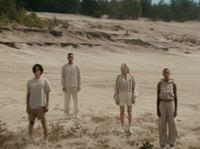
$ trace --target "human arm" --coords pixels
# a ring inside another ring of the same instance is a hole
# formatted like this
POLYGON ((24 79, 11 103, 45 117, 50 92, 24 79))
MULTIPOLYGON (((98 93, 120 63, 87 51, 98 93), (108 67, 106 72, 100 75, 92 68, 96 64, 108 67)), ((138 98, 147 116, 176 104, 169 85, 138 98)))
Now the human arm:
POLYGON ((48 109, 49 101, 49 92, 46 92, 46 104, 44 110, 44 112, 48 112, 49 108, 48 109))
POLYGON ((177 108, 178 104, 177 93, 177 88, 176 84, 173 85, 174 99, 175 108, 174 113, 174 117, 178 116, 177 115, 177 108))
POLYGON ((48 112, 49 108, 48 109, 49 101, 49 92, 51 92, 51 89, 50 84, 48 80, 46 80, 45 83, 45 88, 46 100, 46 104, 44 108, 44 112, 48 112))
POLYGON ((61 73, 61 83, 63 91, 64 92, 66 92, 65 81, 65 67, 63 65, 61 73))
POLYGON ((161 117, 160 108, 159 110, 160 100, 160 96, 159 98, 160 92, 160 81, 157 86, 157 113, 158 117, 161 117))
POLYGON ((81 91, 82 78, 81 74, 81 70, 79 66, 77 66, 77 78, 78 86, 77 90, 78 92, 81 91))
POLYGON ((30 93, 27 93, 26 98, 26 106, 27 104, 26 112, 29 113, 30 113, 29 101, 30 97, 30 93))
POLYGON ((119 105, 119 96, 118 83, 118 78, 117 76, 114 89, 114 93, 113 98, 114 98, 117 105, 119 105))
POLYGON ((26 108, 26 112, 29 113, 30 113, 30 105, 29 107, 30 103, 29 105, 30 101, 30 90, 29 83, 27 81, 26 90, 27 94, 26 95, 26 106, 27 104, 26 108))
POLYGON ((134 76, 132 75, 131 74, 132 80, 132 94, 133 92, 132 97, 132 104, 134 104, 136 100, 136 99, 138 96, 138 88, 136 80, 134 76))

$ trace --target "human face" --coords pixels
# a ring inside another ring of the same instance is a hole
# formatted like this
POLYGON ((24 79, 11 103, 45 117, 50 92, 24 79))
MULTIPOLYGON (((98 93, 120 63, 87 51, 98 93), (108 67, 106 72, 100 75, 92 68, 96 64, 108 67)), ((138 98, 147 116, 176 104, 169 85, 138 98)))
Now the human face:
POLYGON ((122 68, 122 72, 125 76, 127 74, 128 70, 128 68, 126 67, 124 68, 122 68))
POLYGON ((74 56, 72 55, 68 55, 68 60, 71 64, 73 62, 74 56))
POLYGON ((163 72, 164 80, 169 80, 170 75, 170 71, 168 70, 166 70, 163 72))
POLYGON ((39 68, 40 67, 36 67, 36 70, 34 74, 36 78, 40 77, 41 73, 41 72, 39 68))

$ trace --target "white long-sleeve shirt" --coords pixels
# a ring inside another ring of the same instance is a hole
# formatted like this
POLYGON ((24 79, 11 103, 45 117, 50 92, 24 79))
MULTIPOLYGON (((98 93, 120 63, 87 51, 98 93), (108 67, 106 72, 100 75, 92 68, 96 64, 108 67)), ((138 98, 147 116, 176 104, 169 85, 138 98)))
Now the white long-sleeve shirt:
POLYGON ((65 64, 62 68, 61 79, 61 83, 62 87, 81 87, 82 80, 81 77, 81 73, 80 66, 77 64, 65 64))

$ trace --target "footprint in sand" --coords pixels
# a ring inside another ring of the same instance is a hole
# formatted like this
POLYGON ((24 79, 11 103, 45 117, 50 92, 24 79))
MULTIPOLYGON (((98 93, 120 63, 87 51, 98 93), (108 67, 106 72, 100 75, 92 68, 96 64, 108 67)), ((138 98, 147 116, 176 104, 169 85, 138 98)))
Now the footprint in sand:
POLYGON ((61 109, 58 104, 54 106, 56 107, 53 108, 53 111, 56 111, 61 110, 61 109))

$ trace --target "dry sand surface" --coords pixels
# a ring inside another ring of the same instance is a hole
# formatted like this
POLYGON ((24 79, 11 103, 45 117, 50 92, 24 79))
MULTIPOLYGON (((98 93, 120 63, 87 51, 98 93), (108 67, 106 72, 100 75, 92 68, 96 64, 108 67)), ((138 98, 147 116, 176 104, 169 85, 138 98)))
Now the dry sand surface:
POLYGON ((7 128, 3 133, 7 133, 1 138, 0 147, 5 141, 4 148, 13 149, 17 148, 36 149, 41 148, 43 140, 43 133, 40 121, 36 120, 34 128, 34 145, 28 145, 28 117, 25 111, 26 107, 26 84, 29 79, 33 78, 32 67, 35 63, 39 63, 43 65, 44 69, 43 77, 48 78, 51 84, 52 90, 50 94, 50 109, 46 116, 48 121, 49 135, 49 148, 53 149, 58 148, 67 148, 74 149, 78 148, 97 149, 104 149, 108 148, 115 149, 134 149, 138 148, 147 141, 154 145, 154 148, 159 148, 158 139, 158 119, 156 113, 156 85, 162 76, 161 73, 163 68, 168 67, 171 71, 171 77, 174 78, 178 88, 178 116, 176 117, 178 130, 177 149, 200 149, 200 100, 199 96, 200 82, 200 33, 200 22, 171 23, 159 22, 152 22, 145 19, 118 21, 120 20, 98 19, 76 15, 52 14, 48 13, 37 13, 42 18, 51 18, 55 15, 61 21, 67 21, 70 25, 69 29, 65 29, 60 26, 55 28, 61 32, 63 36, 57 36, 53 33, 38 31, 29 31, 5 28, 0 36, 0 130, 7 128), (125 134, 120 134, 119 108, 115 103, 113 97, 115 79, 120 72, 120 64, 126 62, 129 64, 131 73, 136 77, 139 88, 139 96, 133 108, 133 134, 128 134, 128 129, 127 112, 125 115, 125 124, 126 130, 125 134), (67 62, 67 52, 73 52, 75 56, 74 62, 80 65, 82 72, 83 83, 80 95, 81 120, 74 119, 73 108, 73 99, 71 102, 70 120, 65 120, 63 109, 64 97, 62 92, 60 79, 62 66, 67 62))

